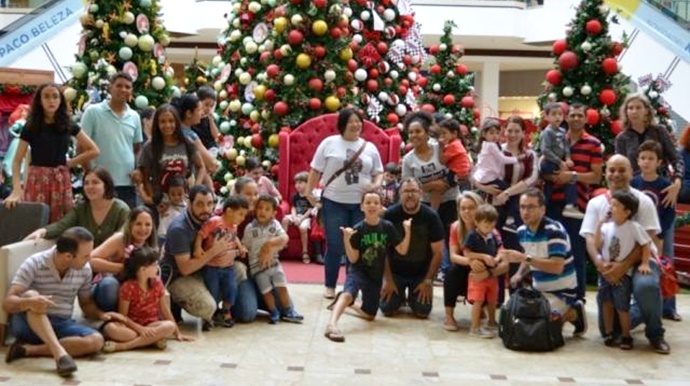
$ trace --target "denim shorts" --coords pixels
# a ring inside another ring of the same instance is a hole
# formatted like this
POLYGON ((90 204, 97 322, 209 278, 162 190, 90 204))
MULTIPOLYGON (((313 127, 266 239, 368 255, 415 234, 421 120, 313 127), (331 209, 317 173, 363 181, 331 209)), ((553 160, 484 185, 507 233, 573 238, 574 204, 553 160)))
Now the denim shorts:
POLYGON ((380 294, 382 285, 382 281, 375 282, 361 272, 351 267, 348 272, 345 282, 343 291, 350 294, 355 298, 360 290, 362 293, 362 302, 361 309, 370 316, 375 316, 378 310, 380 301, 380 294))
POLYGON ((630 306, 632 291, 632 278, 628 275, 624 275, 619 286, 615 286, 609 283, 600 276, 599 281, 599 299, 603 302, 613 302, 614 308, 618 311, 628 312, 630 306))
MULTIPOLYGON (((68 337, 83 337, 94 334, 98 334, 97 330, 89 326, 78 323, 72 319, 48 314, 48 318, 57 338, 62 339, 68 337)), ((26 313, 12 314, 10 325, 10 333, 19 341, 30 344, 40 344, 44 343, 31 329, 27 320, 26 313)))

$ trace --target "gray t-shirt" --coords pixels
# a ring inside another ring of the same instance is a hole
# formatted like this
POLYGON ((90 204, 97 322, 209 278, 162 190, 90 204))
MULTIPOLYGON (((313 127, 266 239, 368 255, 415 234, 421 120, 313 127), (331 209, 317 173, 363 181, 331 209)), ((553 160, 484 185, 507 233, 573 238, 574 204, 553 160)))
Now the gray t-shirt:
MULTIPOLYGON (((417 157, 414 151, 411 151, 403 157, 402 178, 412 176, 417 178, 423 184, 440 179, 445 181, 448 170, 439 160, 439 152, 441 151, 437 143, 429 143, 433 150, 433 154, 429 161, 423 161, 417 157)), ((454 186, 445 191, 442 197, 442 202, 454 201, 459 193, 458 187, 454 186)), ((422 200, 428 204, 430 201, 430 193, 425 192, 422 200)))
POLYGON ((564 129, 558 128, 554 128, 549 125, 542 132, 540 136, 540 153, 550 162, 560 165, 561 161, 563 161, 568 157, 570 157, 570 145, 568 142, 564 129))
MULTIPOLYGON (((186 178, 190 175, 191 171, 190 166, 190 161, 185 144, 180 142, 176 145, 171 146, 165 145, 162 152, 161 157, 158 161, 159 165, 159 175, 155 175, 151 174, 153 188, 156 193, 165 188, 165 182, 175 175, 180 175, 186 178)), ((155 161, 153 157, 151 142, 149 140, 142 150, 139 157, 137 166, 152 173, 151 168, 155 161)))

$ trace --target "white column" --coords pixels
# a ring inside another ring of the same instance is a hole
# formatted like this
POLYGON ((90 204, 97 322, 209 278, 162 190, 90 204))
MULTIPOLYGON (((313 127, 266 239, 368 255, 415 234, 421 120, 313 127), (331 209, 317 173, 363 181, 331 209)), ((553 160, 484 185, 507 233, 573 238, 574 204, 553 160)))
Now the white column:
POLYGON ((498 108, 499 104, 499 87, 500 65, 498 61, 488 60, 482 64, 480 81, 477 89, 475 90, 478 92, 481 105, 480 106, 482 120, 486 117, 497 117, 499 112, 498 108))

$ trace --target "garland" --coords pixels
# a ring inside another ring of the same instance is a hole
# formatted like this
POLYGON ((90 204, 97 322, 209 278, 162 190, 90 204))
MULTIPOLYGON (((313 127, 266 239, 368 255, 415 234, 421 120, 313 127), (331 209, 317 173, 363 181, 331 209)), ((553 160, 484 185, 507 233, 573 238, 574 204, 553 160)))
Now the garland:
POLYGON ((38 86, 31 85, 11 84, 0 84, 0 94, 17 95, 27 95, 34 94, 38 88, 38 86))
POLYGON ((688 212, 676 217, 674 225, 674 228, 677 229, 685 226, 690 225, 690 212, 688 212))

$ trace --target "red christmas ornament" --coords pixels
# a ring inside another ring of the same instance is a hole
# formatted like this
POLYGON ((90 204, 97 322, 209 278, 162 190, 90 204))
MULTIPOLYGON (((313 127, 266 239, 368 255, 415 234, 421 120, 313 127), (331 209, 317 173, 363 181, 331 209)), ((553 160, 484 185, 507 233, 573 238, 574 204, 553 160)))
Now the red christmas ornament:
POLYGON ((441 66, 437 64, 435 64, 430 67, 430 71, 431 73, 436 75, 441 73, 441 66))
POLYGON ((429 53, 432 55, 437 55, 439 53, 440 49, 438 45, 431 45, 429 48, 429 53))
POLYGON ((605 105, 611 105, 615 103, 617 96, 615 92, 613 90, 609 89, 604 89, 606 90, 602 90, 599 96, 599 100, 605 105))
POLYGON ((589 21, 588 21, 585 26, 586 31, 591 35, 595 35, 599 34, 602 30, 602 26, 599 20, 594 19, 589 21))
POLYGON ((316 58, 323 58, 326 54, 326 49, 322 46, 316 46, 314 49, 313 53, 316 58))
POLYGON ((462 56, 464 53, 464 47, 461 45, 455 44, 457 45, 453 45, 451 51, 454 54, 458 54, 462 56))
POLYGON ((319 110, 321 107, 321 100, 317 98, 311 98, 309 101, 309 105, 310 109, 315 110, 319 110))
MULTIPOLYGON (((479 109, 477 108, 476 107, 473 111, 474 118, 478 120, 481 116, 481 113, 479 109)), ((477 122, 475 122, 475 126, 478 126, 477 122)))
POLYGON ((602 70, 608 75, 613 75, 617 73, 618 71, 618 64, 615 58, 607 58, 602 61, 602 70))
POLYGON ((461 99, 461 106, 465 108, 472 108, 474 105, 474 100, 472 96, 466 96, 461 99))
POLYGON ((379 54, 384 55, 388 52, 388 45, 384 42, 379 42, 376 47, 379 54))
POLYGON ((288 34, 287 40, 290 45, 295 46, 302 44, 304 37, 303 33, 298 30, 292 29, 288 34))
POLYGON ((261 149, 263 146, 263 140, 261 135, 257 133, 258 134, 253 134, 251 138, 251 144, 254 148, 261 149))
POLYGON ((264 94, 264 99, 270 102, 271 101, 275 98, 275 91, 272 89, 268 89, 264 94))
POLYGON ((454 104, 455 103, 455 99, 454 95, 450 94, 448 94, 443 97, 443 103, 448 106, 450 106, 454 104))
POLYGON ((379 75, 379 71, 375 68, 371 68, 369 71, 369 77, 372 78, 377 78, 379 75))
POLYGON ((283 56, 281 51, 279 50, 281 49, 275 49, 273 54, 274 58, 278 60, 282 59, 283 56))
POLYGON ((331 29, 330 33, 332 38, 335 39, 340 39, 342 35, 342 31, 340 28, 336 27, 335 27, 331 29))
POLYGON ((327 0, 312 0, 312 3, 318 8, 324 8, 327 4, 327 0))
POLYGON ((386 77, 383 82, 386 87, 391 87, 393 84, 394 83, 392 78, 388 77, 386 77))
POLYGON ((417 78, 417 84, 421 87, 426 87, 428 84, 428 78, 421 76, 417 78))
POLYGON ((407 80, 409 79, 404 79, 400 81, 401 84, 407 87, 411 86, 410 85, 409 81, 407 80))
POLYGON ((616 135, 623 131, 623 126, 621 121, 619 120, 615 120, 611 122, 610 129, 613 134, 616 135))
POLYGON ((398 89, 398 93, 401 95, 406 95, 408 91, 408 88, 406 86, 402 85, 400 85, 398 89))
POLYGON ((564 40, 558 40, 553 43, 552 49, 553 53, 557 56, 559 56, 564 52, 566 51, 567 47, 567 42, 564 40))
POLYGON ((578 65, 578 60, 577 56, 574 52, 570 51, 564 51, 560 56, 558 60, 560 66, 563 71, 567 71, 576 68, 578 65))
POLYGON ((250 24, 254 19, 254 13, 250 12, 245 12, 240 15, 240 22, 245 25, 250 24))
POLYGON ((277 116, 281 117, 287 114, 289 108, 288 107, 287 103, 283 102, 284 101, 280 101, 274 104, 273 111, 277 116))
POLYGON ((271 166, 270 170, 271 174, 272 174, 277 177, 279 176, 280 168, 279 164, 274 164, 276 165, 271 166))
POLYGON ((463 63, 458 63, 455 69, 456 73, 463 76, 466 75, 468 70, 466 65, 462 64, 463 63))
POLYGON ((266 73, 269 78, 274 78, 278 75, 280 71, 280 67, 278 65, 274 64, 269 64, 266 69, 266 73))
POLYGON ((309 84, 308 82, 310 88, 317 92, 321 92, 323 88, 323 82, 321 79, 317 78, 313 78, 309 80, 309 84))
POLYGON ((560 84, 562 80, 562 77, 560 71, 553 69, 549 70, 546 74, 546 80, 552 85, 556 86, 560 84))
POLYGON ((406 65, 410 65, 412 62, 411 56, 407 54, 403 56, 403 63, 406 65))
POLYGON ((399 117, 394 113, 389 113, 387 116, 387 120, 390 124, 395 125, 399 122, 399 117))
POLYGON ((591 108, 590 108, 586 110, 586 116, 587 122, 590 126, 594 126, 598 123, 600 119, 600 115, 597 109, 591 108))
POLYGON ((378 90, 379 85, 377 81, 373 79, 369 79, 367 82, 367 89, 372 92, 378 90))
POLYGON ((260 128, 259 124, 256 123, 251 126, 251 132, 254 134, 256 134, 260 132, 260 128))
POLYGON ((436 109, 433 105, 429 104, 425 104, 421 106, 421 110, 431 113, 433 113, 437 110, 436 109))
POLYGON ((612 52, 615 56, 619 56, 622 53, 623 49, 623 45, 619 42, 612 42, 611 47, 612 52))
POLYGON ((347 95, 347 89, 344 87, 339 87, 336 91, 337 96, 342 99, 343 98, 347 95))

